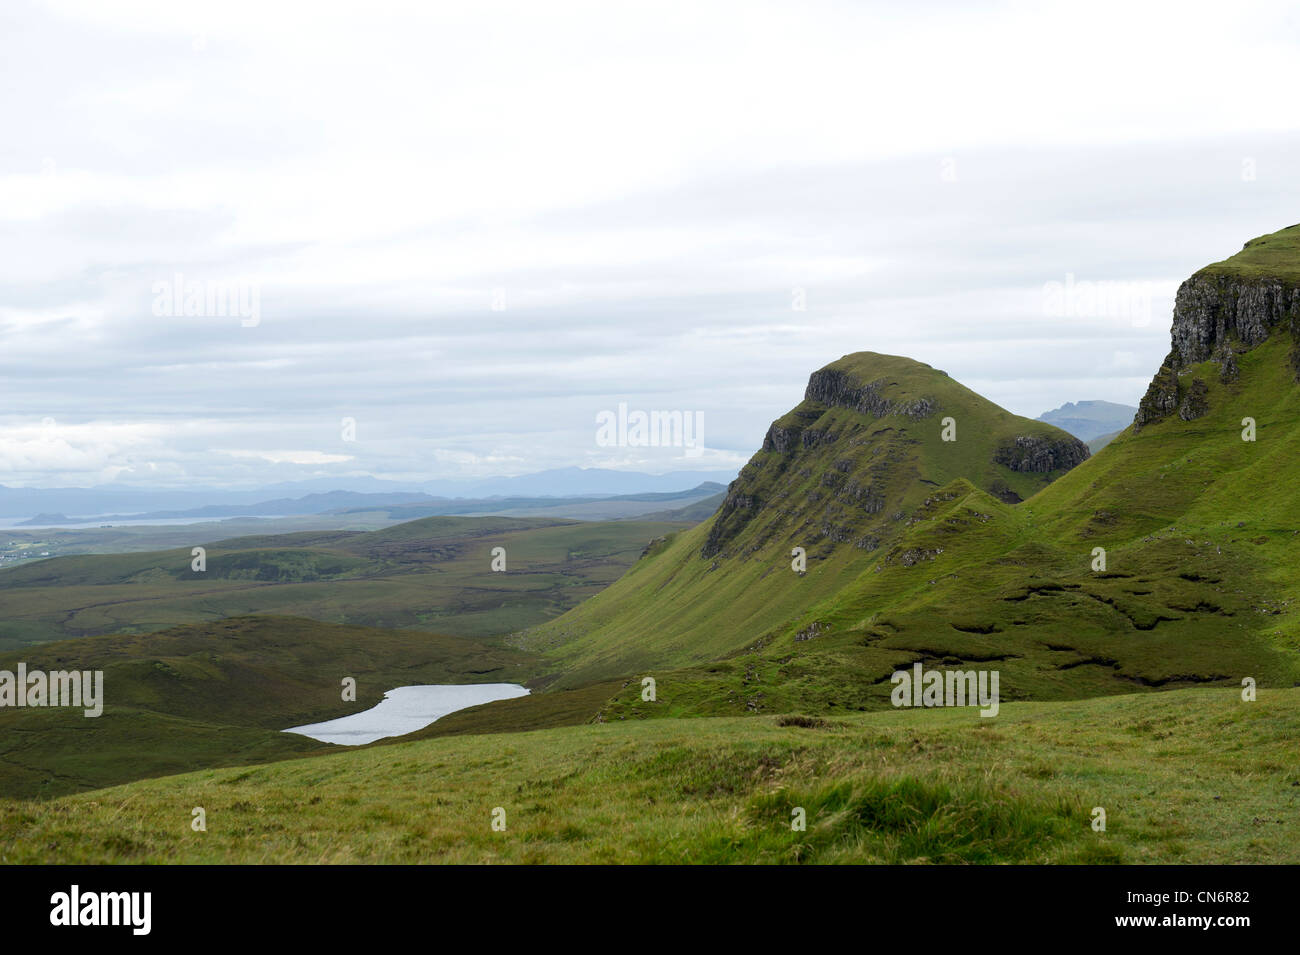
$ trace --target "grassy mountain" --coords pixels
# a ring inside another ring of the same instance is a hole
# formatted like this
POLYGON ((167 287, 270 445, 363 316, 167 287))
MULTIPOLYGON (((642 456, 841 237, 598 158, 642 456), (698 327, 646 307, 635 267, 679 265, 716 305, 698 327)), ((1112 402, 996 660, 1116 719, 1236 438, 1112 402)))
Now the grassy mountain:
MULTIPOLYGON (((1038 432, 924 365, 870 354, 851 356, 814 374, 804 403, 776 423, 712 520, 657 545, 615 585, 584 605, 524 636, 521 642, 569 668, 559 683, 652 672, 659 684, 659 716, 801 710, 827 712, 888 706, 889 674, 916 661, 934 667, 997 666, 1004 700, 1073 698, 1200 683, 1290 685, 1300 677, 1300 640, 1291 611, 1300 595, 1295 563, 1300 507, 1291 489, 1299 475, 1300 291, 1275 249, 1295 250, 1296 227, 1248 244, 1241 254, 1190 277, 1178 293, 1170 353, 1130 427, 1091 460, 1053 433, 1038 432), (940 442, 939 418, 956 419, 957 442, 940 442), (790 571, 790 550, 807 549, 807 574, 790 571), (1244 419, 1254 420, 1256 440, 1243 440, 1244 419)), ((601 711, 602 719, 645 713, 635 680, 601 711)))
MULTIPOLYGON (((546 635, 582 633, 550 651, 559 655, 576 646, 596 659, 656 668, 661 706, 637 708, 634 683, 601 716, 781 711, 799 707, 824 712, 888 706, 889 673, 918 661, 932 667, 996 667, 1004 699, 1061 699, 1208 683, 1239 686, 1247 676, 1262 685, 1289 686, 1300 680, 1300 636, 1295 615, 1300 593, 1296 556, 1300 540, 1300 392, 1297 388, 1300 287, 1259 269, 1259 248, 1289 247, 1295 228, 1247 245, 1239 275, 1230 259, 1190 278, 1178 293, 1171 352, 1140 407, 1136 422, 1099 453, 1021 503, 1007 503, 965 477, 925 491, 891 540, 854 567, 857 576, 800 592, 804 601, 777 608, 754 590, 770 584, 743 574, 744 561, 700 573, 692 539, 641 563, 600 598, 540 629, 546 635), (675 596, 657 631, 643 609, 657 592, 675 596), (700 607, 716 615, 714 629, 686 629, 700 607), (704 583, 688 596, 675 581, 693 568, 704 583), (731 641, 743 631, 749 642, 727 655, 717 633, 731 641), (655 653, 617 655, 639 637, 655 653), (715 660, 690 659, 696 643, 710 647, 715 660)), ((789 467, 799 473, 810 466, 800 450, 789 467)))
POLYGON ((861 352, 841 359, 813 374, 802 403, 771 425, 762 446, 730 486, 721 506, 709 521, 659 542, 614 586, 563 617, 524 636, 523 646, 544 651, 565 670, 559 686, 628 673, 644 668, 706 662, 751 645, 761 646, 788 633, 810 606, 831 597, 878 563, 911 566, 928 555, 897 544, 955 480, 967 481, 1000 508, 1031 495, 1089 455, 1084 444, 1054 427, 1010 414, 929 366, 903 358, 861 352), (793 548, 805 550, 806 569, 793 570, 793 548))

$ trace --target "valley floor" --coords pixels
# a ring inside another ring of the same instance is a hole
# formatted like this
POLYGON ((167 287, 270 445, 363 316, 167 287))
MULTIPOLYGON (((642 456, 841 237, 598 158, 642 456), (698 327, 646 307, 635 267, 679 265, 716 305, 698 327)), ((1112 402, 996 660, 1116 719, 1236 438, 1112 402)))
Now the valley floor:
POLYGON ((1236 690, 1196 689, 1067 702, 1004 704, 997 718, 981 718, 975 709, 878 712, 831 718, 760 717, 634 720, 521 733, 420 740, 261 766, 203 771, 149 780, 44 802, 0 801, 0 860, 9 863, 369 863, 470 862, 1293 863, 1300 862, 1300 689, 1266 690, 1247 704, 1236 690), (207 832, 190 827, 194 808, 205 810, 207 832), (1105 809, 1106 831, 1093 831, 1094 808, 1105 809), (806 832, 791 829, 797 807, 806 813, 806 832))

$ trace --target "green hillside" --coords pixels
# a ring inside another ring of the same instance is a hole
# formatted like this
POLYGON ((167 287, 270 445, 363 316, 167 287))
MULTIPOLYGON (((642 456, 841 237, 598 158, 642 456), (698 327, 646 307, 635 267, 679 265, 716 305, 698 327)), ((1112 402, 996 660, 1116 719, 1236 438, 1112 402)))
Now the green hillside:
POLYGON ((521 645, 547 654, 565 672, 558 686, 645 669, 710 661, 749 645, 764 645, 787 634, 810 606, 830 598, 882 560, 911 564, 917 557, 893 546, 953 480, 964 479, 985 490, 995 506, 1029 496, 1088 456, 1081 441, 1050 425, 1015 416, 926 365, 903 358, 864 353, 845 357, 812 375, 804 402, 771 425, 763 445, 730 487, 721 507, 709 521, 660 542, 610 589, 561 618, 522 636, 521 645), (804 573, 792 569, 792 549, 802 547, 808 559, 804 573))

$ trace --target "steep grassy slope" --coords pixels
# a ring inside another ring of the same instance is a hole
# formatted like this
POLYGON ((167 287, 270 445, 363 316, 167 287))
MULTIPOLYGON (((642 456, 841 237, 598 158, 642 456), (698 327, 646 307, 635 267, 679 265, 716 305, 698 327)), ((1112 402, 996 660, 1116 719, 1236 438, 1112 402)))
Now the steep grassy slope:
POLYGON ((245 769, 209 770, 36 804, 0 800, 0 862, 363 862, 930 862, 1300 863, 1300 778, 1293 752, 1300 729, 1300 690, 1264 691, 1255 703, 1243 703, 1237 691, 1203 689, 1066 703, 1011 703, 992 722, 962 709, 859 714, 827 719, 775 717, 651 721, 403 743, 245 769), (190 829, 192 808, 206 810, 207 832, 190 829), (1094 806, 1108 813, 1105 833, 1090 829, 1094 806), (791 830, 793 808, 806 810, 807 831, 791 830), (492 830, 492 812, 505 810, 506 831, 492 830))
POLYGON ((52 640, 117 632, 140 632, 252 613, 270 613, 354 625, 430 630, 471 637, 491 636, 538 624, 573 607, 611 582, 636 560, 648 541, 685 526, 673 523, 627 521, 600 523, 493 517, 434 517, 371 532, 319 531, 232 539, 208 545, 206 571, 194 572, 190 548, 154 553, 72 556, 34 562, 0 571, 0 650, 52 640), (491 551, 498 546, 507 550, 506 573, 491 572, 491 551))
POLYGON ((442 635, 332 625, 292 618, 242 617, 207 625, 181 627, 149 635, 117 635, 56 642, 0 656, 0 670, 14 671, 20 659, 30 670, 103 670, 105 707, 100 717, 86 718, 80 708, 0 708, 0 795, 47 796, 208 766, 239 765, 334 749, 303 736, 279 732, 287 727, 327 720, 373 707, 394 686, 425 683, 510 682, 521 678, 532 663, 522 654, 486 646, 481 642, 442 635), (356 702, 342 702, 342 678, 356 679, 356 702))
POLYGON ((937 489, 960 477, 1006 501, 1020 501, 1087 457, 1083 443, 1050 425, 1014 416, 927 365, 901 358, 864 353, 845 357, 812 375, 804 402, 770 427, 763 447, 744 468, 712 520, 660 542, 612 588, 557 621, 524 636, 523 646, 544 651, 567 670, 559 685, 665 666, 702 662, 779 635, 810 606, 832 596, 889 552, 937 489), (806 570, 792 568, 792 549, 806 551, 806 570))

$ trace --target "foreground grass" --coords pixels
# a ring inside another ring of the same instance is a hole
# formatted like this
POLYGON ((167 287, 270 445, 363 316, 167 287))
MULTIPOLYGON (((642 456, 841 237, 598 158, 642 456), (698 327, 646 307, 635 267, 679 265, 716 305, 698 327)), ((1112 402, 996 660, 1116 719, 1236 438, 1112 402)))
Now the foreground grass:
POLYGON ((303 863, 390 862, 848 862, 1015 863, 1300 862, 1300 770, 1294 752, 1300 721, 1300 689, 1262 691, 1258 702, 1244 704, 1236 691, 1201 689, 1071 702, 1006 704, 995 719, 981 719, 974 710, 893 711, 832 718, 770 717, 629 721, 518 734, 434 739, 243 769, 208 770, 44 802, 0 802, 0 859, 10 863, 79 862, 303 863), (1091 814, 1098 805, 1108 813, 1105 833, 1091 831, 1091 814), (206 809, 207 832, 191 831, 191 809, 206 809), (795 806, 807 811, 807 831, 791 831, 795 806), (492 831, 492 812, 498 806, 506 813, 506 831, 492 831))

